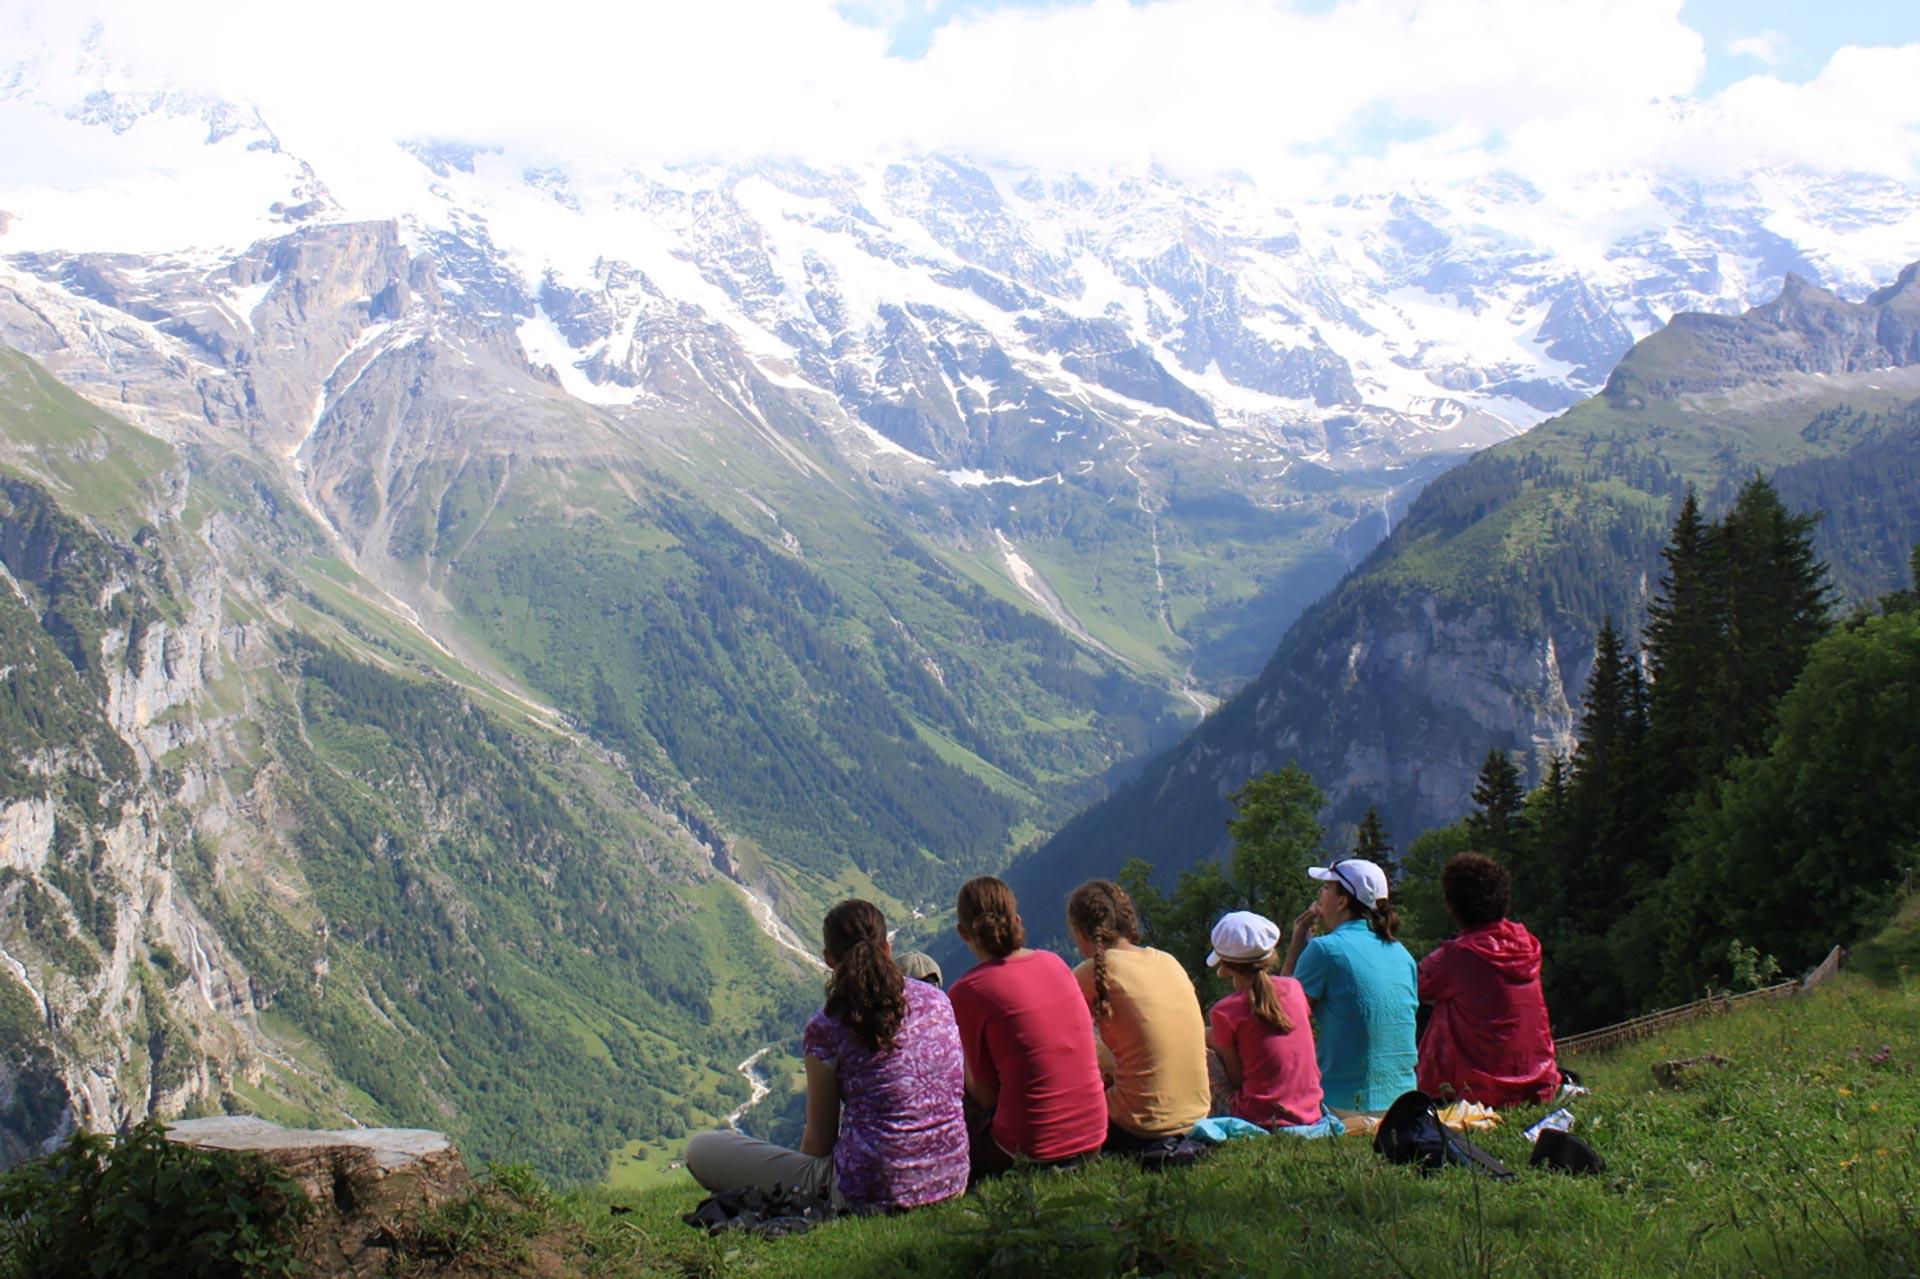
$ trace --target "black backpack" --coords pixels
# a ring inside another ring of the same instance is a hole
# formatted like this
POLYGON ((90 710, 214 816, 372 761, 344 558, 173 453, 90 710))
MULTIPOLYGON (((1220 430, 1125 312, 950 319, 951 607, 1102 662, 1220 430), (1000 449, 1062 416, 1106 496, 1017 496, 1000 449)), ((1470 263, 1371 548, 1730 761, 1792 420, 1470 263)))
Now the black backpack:
POLYGON ((1145 1171, 1159 1172, 1174 1168, 1189 1167, 1210 1155, 1216 1146, 1192 1137, 1169 1137, 1156 1146, 1129 1154, 1145 1171))
POLYGON ((1438 1118, 1432 1097, 1415 1089, 1400 1096, 1388 1110, 1375 1131, 1374 1150, 1392 1163, 1419 1165, 1424 1175, 1449 1166, 1461 1166, 1499 1181, 1513 1181, 1516 1175, 1497 1159, 1465 1137, 1451 1131, 1438 1118))
POLYGON ((1542 1167, 1577 1175, 1590 1175, 1602 1172, 1606 1169, 1605 1160, 1587 1143, 1567 1132, 1555 1129, 1548 1129, 1541 1132, 1534 1145, 1529 1162, 1529 1167, 1542 1167))

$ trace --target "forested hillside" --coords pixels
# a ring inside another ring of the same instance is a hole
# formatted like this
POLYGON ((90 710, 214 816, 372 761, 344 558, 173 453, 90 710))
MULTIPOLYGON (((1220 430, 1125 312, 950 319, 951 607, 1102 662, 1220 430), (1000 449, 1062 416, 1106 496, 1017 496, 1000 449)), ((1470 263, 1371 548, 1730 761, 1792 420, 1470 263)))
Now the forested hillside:
POLYGON ((1488 750, 1463 819, 1395 841, 1377 810, 1369 807, 1351 841, 1331 840, 1320 819, 1325 795, 1297 765, 1259 775, 1233 792, 1229 856, 1181 871, 1168 892, 1151 862, 1130 858, 1117 872, 1137 904, 1147 941, 1179 957, 1202 993, 1213 985, 1204 962, 1212 926, 1226 911, 1249 909, 1286 921, 1311 902, 1315 886, 1305 871, 1334 855, 1361 857, 1390 868, 1402 940, 1418 956, 1459 929, 1443 903, 1442 872, 1451 856, 1472 849, 1506 864, 1513 878, 1513 911, 1545 944, 1542 978, 1555 1032, 1562 1037, 1719 990, 1745 990, 1809 970, 1835 946, 1850 947, 1886 930, 1920 874, 1920 734, 1920 544, 1910 549, 1910 585, 1836 617, 1825 567, 1814 550, 1813 517, 1788 511, 1769 482, 1754 478, 1721 519, 1708 521, 1690 491, 1670 534, 1643 636, 1629 636, 1604 621, 1580 709, 1580 739, 1571 754, 1550 756, 1543 781, 1529 789, 1509 751, 1488 750))
POLYGON ((482 1157, 526 1159, 564 1180, 598 1180, 615 1149, 713 1121, 747 1095, 733 1066, 771 1027, 788 1025, 808 1000, 803 966, 770 941, 685 827, 638 788, 618 761, 466 670, 372 604, 366 584, 319 556, 244 465, 166 446, 77 399, 23 357, 0 353, 0 567, 0 826, 6 857, 0 872, 0 1158, 36 1149, 72 1120, 110 1127, 126 1113, 249 1110, 298 1123, 401 1123, 448 1129, 482 1157))
POLYGON ((1384 544, 1287 632, 1261 677, 1109 800, 1081 815, 1015 866, 1012 877, 1022 890, 1050 901, 1090 874, 1110 874, 1130 855, 1148 859, 1168 886, 1180 870, 1225 848, 1229 793, 1251 776, 1295 762, 1328 784, 1331 817, 1350 824, 1376 804, 1390 830, 1413 834, 1466 812, 1479 767, 1490 747, 1512 753, 1528 784, 1544 779, 1553 756, 1569 756, 1579 735, 1577 708, 1605 622, 1637 636, 1661 572, 1661 548, 1691 486, 1708 518, 1719 518, 1755 473, 1770 474, 1792 509, 1820 511, 1811 536, 1845 604, 1870 599, 1901 585, 1920 516, 1920 350, 1915 341, 1920 289, 1910 268, 1893 287, 1853 304, 1795 280, 1778 301, 1739 317, 1688 317, 1634 347, 1601 394, 1518 439, 1489 450, 1433 482, 1384 544))

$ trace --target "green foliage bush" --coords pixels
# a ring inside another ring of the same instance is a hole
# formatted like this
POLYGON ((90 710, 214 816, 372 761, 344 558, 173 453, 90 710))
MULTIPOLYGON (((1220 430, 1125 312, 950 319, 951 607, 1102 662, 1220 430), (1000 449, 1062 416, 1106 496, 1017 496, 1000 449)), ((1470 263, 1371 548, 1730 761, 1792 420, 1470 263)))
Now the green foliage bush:
POLYGON ((529 1269, 527 1240, 555 1227, 554 1194, 529 1166, 522 1164, 491 1164, 474 1193, 442 1204, 407 1226, 401 1234, 388 1273, 402 1277, 439 1273, 457 1261, 463 1268, 490 1273, 526 1273, 529 1269))
POLYGON ((1304 874, 1309 866, 1322 863, 1325 834, 1317 815, 1325 799, 1304 770, 1294 765, 1251 779, 1232 795, 1236 815, 1227 825, 1234 847, 1225 869, 1211 860, 1181 874, 1170 896, 1153 883, 1153 866, 1138 858, 1127 861, 1118 879, 1135 901, 1146 942, 1177 957, 1205 997, 1217 986, 1205 963, 1213 924, 1228 910, 1256 910, 1277 922, 1285 933, 1295 915, 1309 903, 1318 887, 1304 874))
POLYGON ((168 1142, 161 1124, 149 1119, 114 1139, 80 1131, 58 1150, 0 1175, 0 1279, 233 1279, 295 1275, 294 1234, 312 1207, 298 1184, 258 1156, 199 1150, 168 1142))

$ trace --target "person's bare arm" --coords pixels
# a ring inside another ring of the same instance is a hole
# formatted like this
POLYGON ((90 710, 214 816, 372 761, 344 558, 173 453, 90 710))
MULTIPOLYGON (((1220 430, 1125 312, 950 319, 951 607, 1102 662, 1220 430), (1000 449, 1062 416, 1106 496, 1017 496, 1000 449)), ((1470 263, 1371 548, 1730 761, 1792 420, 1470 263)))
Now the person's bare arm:
POLYGON ((807 1093, 806 1120, 800 1148, 802 1154, 817 1157, 831 1154, 837 1141, 840 1118, 840 1099, 836 1067, 811 1056, 804 1058, 807 1093))
POLYGON ((1311 938, 1314 927, 1320 916, 1320 906, 1317 899, 1294 920, 1290 944, 1281 969, 1282 976, 1293 976, 1299 957, 1311 938))
POLYGON ((970 1069, 965 1072, 965 1090, 969 1097, 984 1110, 992 1110, 997 1104, 999 1089, 998 1081, 994 1078, 981 1078, 970 1069))
POLYGON ((1237 1090, 1243 1082, 1242 1066, 1235 1044, 1229 1039, 1223 1042, 1216 1039, 1212 1045, 1221 1062, 1225 1079, 1230 1087, 1237 1090))
POLYGON ((1096 1030, 1095 1041, 1097 1062, 1104 1086, 1111 1087, 1117 1075, 1117 1062, 1113 1054, 1096 1030))

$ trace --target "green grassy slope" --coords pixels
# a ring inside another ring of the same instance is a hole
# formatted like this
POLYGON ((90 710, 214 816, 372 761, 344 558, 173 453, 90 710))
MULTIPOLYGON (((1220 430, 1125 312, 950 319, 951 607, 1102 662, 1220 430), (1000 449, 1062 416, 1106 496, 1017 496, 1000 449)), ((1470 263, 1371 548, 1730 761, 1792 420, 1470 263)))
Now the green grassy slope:
POLYGON ((252 1110, 294 1124, 393 1123, 448 1129, 483 1158, 525 1159, 563 1182, 599 1181, 615 1148, 714 1121, 748 1095, 735 1063, 805 1009, 818 990, 763 934, 692 842, 605 753, 559 729, 410 627, 367 581, 323 550, 291 501, 247 456, 176 451, 70 396, 27 360, 0 359, 0 667, 0 801, 50 797, 56 826, 49 863, 0 875, 0 944, 49 992, 97 981, 130 950, 134 1007, 123 1045, 107 1044, 109 999, 78 1000, 52 1031, 4 971, 5 1064, 21 1081, 0 1121, 0 1157, 58 1122, 57 1074, 104 1060, 135 1098, 176 1089, 196 1074, 204 1003, 194 976, 148 916, 163 893, 186 898, 247 973, 259 1049, 187 1106, 252 1110), (164 713, 181 735, 148 772, 108 720, 108 688, 120 665, 112 635, 179 623, 212 588, 222 626, 244 626, 199 691, 164 713), (125 815, 155 835, 150 860, 129 869, 104 851, 125 815))
POLYGON ((174 449, 162 440, 134 428, 89 403, 57 381, 33 360, 10 348, 0 347, 0 413, 5 423, 5 470, 49 484, 64 493, 73 512, 130 533, 144 518, 158 493, 157 476, 178 460, 174 449))
POLYGON ((1340 533, 1372 518, 1389 489, 1413 489, 1437 463, 1344 477, 1309 466, 1262 489, 1189 449, 1145 448, 1135 469, 1116 455, 1070 484, 897 493, 841 475, 812 423, 795 423, 778 444, 736 418, 663 421, 638 413, 582 424, 594 464, 563 453, 545 461, 463 455, 413 472, 395 513, 390 551, 424 585, 468 644, 627 758, 651 792, 733 836, 735 855, 769 878, 782 910, 804 919, 862 877, 891 905, 938 905, 964 875, 998 866, 1021 845, 1104 793, 1112 770, 1178 739, 1204 700, 1174 690, 1234 687, 1250 673, 1282 624, 1351 562, 1340 533), (1044 581, 1045 606, 1016 586, 1007 556, 1018 553, 1044 581))
POLYGON ((1528 1170, 1522 1129, 1546 1108, 1521 1108, 1477 1141, 1520 1173, 1516 1184, 1495 1184, 1458 1170, 1429 1178, 1381 1162, 1364 1137, 1305 1143, 1279 1136, 1236 1143, 1196 1168, 1149 1177, 1115 1160, 1068 1174, 1013 1175, 974 1197, 897 1217, 835 1222, 799 1239, 706 1239, 676 1219, 700 1197, 690 1182, 634 1192, 586 1191, 530 1208, 504 1195, 479 1217, 494 1229, 459 1259, 467 1274, 507 1273, 536 1252, 563 1261, 571 1273, 608 1275, 959 1276, 988 1272, 1066 1276, 1122 1274, 1463 1276, 1912 1275, 1920 1264, 1920 1058, 1920 986, 1905 980, 1886 987, 1849 975, 1811 996, 1752 1005, 1607 1054, 1572 1060, 1594 1091, 1572 1103, 1580 1133, 1608 1159, 1606 1174, 1579 1179, 1528 1170), (1729 1059, 1671 1089, 1655 1082, 1651 1063, 1712 1053, 1729 1059))

